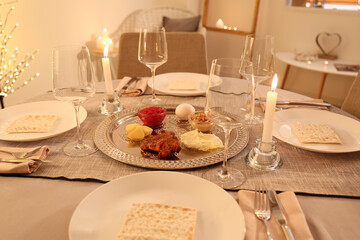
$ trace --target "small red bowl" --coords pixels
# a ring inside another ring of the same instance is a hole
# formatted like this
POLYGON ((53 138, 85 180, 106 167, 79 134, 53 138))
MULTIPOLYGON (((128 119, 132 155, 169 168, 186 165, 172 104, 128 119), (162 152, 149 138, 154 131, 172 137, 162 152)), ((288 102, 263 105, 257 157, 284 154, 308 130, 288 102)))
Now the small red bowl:
POLYGON ((160 107, 152 106, 151 107, 147 107, 139 110, 138 112, 138 116, 143 123, 148 126, 157 126, 161 124, 166 116, 166 109, 160 107))

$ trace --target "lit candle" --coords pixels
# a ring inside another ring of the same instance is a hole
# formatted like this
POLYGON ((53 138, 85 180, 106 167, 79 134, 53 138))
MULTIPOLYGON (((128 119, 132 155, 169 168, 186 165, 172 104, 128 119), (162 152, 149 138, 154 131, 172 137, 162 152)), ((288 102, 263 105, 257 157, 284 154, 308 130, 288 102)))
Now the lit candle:
POLYGON ((275 91, 277 84, 278 78, 277 80, 277 76, 275 73, 272 83, 271 91, 267 92, 266 104, 264 121, 263 122, 263 127, 262 142, 269 143, 273 142, 272 141, 272 133, 274 118, 275 109, 276 105, 277 98, 277 94, 275 91))
POLYGON ((96 45, 97 49, 104 50, 102 36, 99 36, 96 40, 96 45))
POLYGON ((102 36, 99 36, 96 40, 96 46, 98 50, 104 51, 105 47, 107 44, 109 45, 108 50, 109 52, 113 51, 114 45, 113 46, 113 42, 109 37, 108 30, 105 28, 104 28, 102 36))
POLYGON ((110 52, 112 52, 114 47, 113 41, 109 38, 108 37, 106 44, 104 45, 108 44, 109 45, 108 50, 110 52))
POLYGON ((324 65, 324 69, 327 69, 329 62, 326 60, 325 59, 324 65))
POLYGON ((104 76, 106 89, 106 93, 109 95, 112 95, 114 91, 113 90, 111 74, 109 59, 107 56, 108 56, 108 45, 106 45, 104 51, 104 58, 102 58, 102 63, 104 76))
POLYGON ((219 28, 224 28, 224 21, 223 23, 222 19, 218 19, 218 21, 216 23, 216 27, 219 28))
POLYGON ((105 39, 109 38, 108 31, 106 28, 104 28, 102 37, 105 39))

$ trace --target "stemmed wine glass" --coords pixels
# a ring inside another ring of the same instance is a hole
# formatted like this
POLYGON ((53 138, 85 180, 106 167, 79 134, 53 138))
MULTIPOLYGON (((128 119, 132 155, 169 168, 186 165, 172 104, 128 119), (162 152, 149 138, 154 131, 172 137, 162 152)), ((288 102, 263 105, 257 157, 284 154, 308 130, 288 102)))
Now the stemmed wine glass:
POLYGON ((155 88, 154 90, 155 82, 155 72, 156 68, 160 66, 166 62, 168 58, 167 44, 166 39, 165 29, 162 27, 153 27, 151 28, 144 28, 140 29, 139 45, 138 50, 138 60, 143 64, 150 68, 152 75, 152 97, 149 99, 144 99, 143 103, 150 104, 158 104, 161 100, 155 96, 155 88))
POLYGON ((274 73, 274 37, 269 35, 263 36, 246 35, 245 45, 241 59, 241 67, 240 72, 248 81, 250 96, 249 112, 246 117, 246 124, 258 124, 262 121, 260 116, 255 115, 255 94, 256 88, 258 84, 266 80, 271 79, 274 73))
POLYGON ((241 83, 240 67, 241 59, 222 58, 224 59, 213 59, 210 73, 208 87, 206 94, 205 114, 209 120, 221 128, 225 132, 224 143, 224 156, 221 170, 216 169, 210 170, 207 174, 207 178, 221 187, 225 189, 232 189, 242 184, 245 180, 244 176, 238 169, 227 167, 228 153, 232 129, 244 126, 244 119, 246 112, 244 105, 246 104, 247 96, 239 87, 241 83))
POLYGON ((74 107, 76 115, 77 131, 77 141, 70 142, 66 144, 63 150, 66 155, 71 156, 85 156, 93 153, 97 151, 97 149, 92 140, 83 140, 80 131, 79 113, 80 107, 86 100, 94 95, 95 91, 95 87, 94 76, 90 59, 89 51, 87 47, 79 45, 65 45, 63 46, 55 47, 52 52, 52 67, 53 89, 53 94, 57 99, 71 103, 74 107))

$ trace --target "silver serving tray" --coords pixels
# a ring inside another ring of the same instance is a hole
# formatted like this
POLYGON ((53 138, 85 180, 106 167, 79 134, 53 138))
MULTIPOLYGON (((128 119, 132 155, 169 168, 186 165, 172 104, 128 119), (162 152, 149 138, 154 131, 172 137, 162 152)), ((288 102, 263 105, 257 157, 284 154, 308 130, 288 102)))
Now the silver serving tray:
MULTIPOLYGON (((176 156, 176 160, 155 159, 144 155, 139 147, 141 143, 135 143, 127 140, 125 127, 129 124, 134 123, 142 123, 137 114, 139 108, 133 108, 124 110, 107 118, 100 123, 96 129, 94 140, 97 147, 105 154, 112 158, 121 162, 135 166, 154 169, 165 169, 169 170, 182 169, 188 169, 202 167, 218 163, 223 160, 223 150, 205 152, 188 149, 181 144, 182 149, 176 156)), ((168 131, 174 131, 180 141, 180 135, 193 129, 187 121, 179 121, 175 115, 175 105, 161 106, 167 109, 167 115, 164 120, 162 129, 168 131)), ((233 130, 231 134, 228 154, 229 158, 233 157, 244 149, 248 143, 249 137, 248 130, 244 127, 240 127, 233 130)), ((211 132, 224 140, 224 134, 220 127, 215 126, 211 132)), ((160 131, 158 128, 153 131, 160 131)))

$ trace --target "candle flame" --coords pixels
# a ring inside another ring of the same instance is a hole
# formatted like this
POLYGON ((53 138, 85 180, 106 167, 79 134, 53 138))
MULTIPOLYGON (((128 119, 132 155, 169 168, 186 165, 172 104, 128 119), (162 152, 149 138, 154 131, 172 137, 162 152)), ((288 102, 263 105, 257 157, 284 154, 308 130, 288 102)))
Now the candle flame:
POLYGON ((217 23, 220 24, 224 23, 223 22, 222 19, 218 19, 217 23))
POLYGON ((109 44, 106 44, 105 48, 104 49, 104 57, 107 58, 108 56, 108 52, 109 44))
POLYGON ((273 93, 276 89, 278 81, 277 74, 275 74, 273 78, 271 89, 271 90, 273 93))

